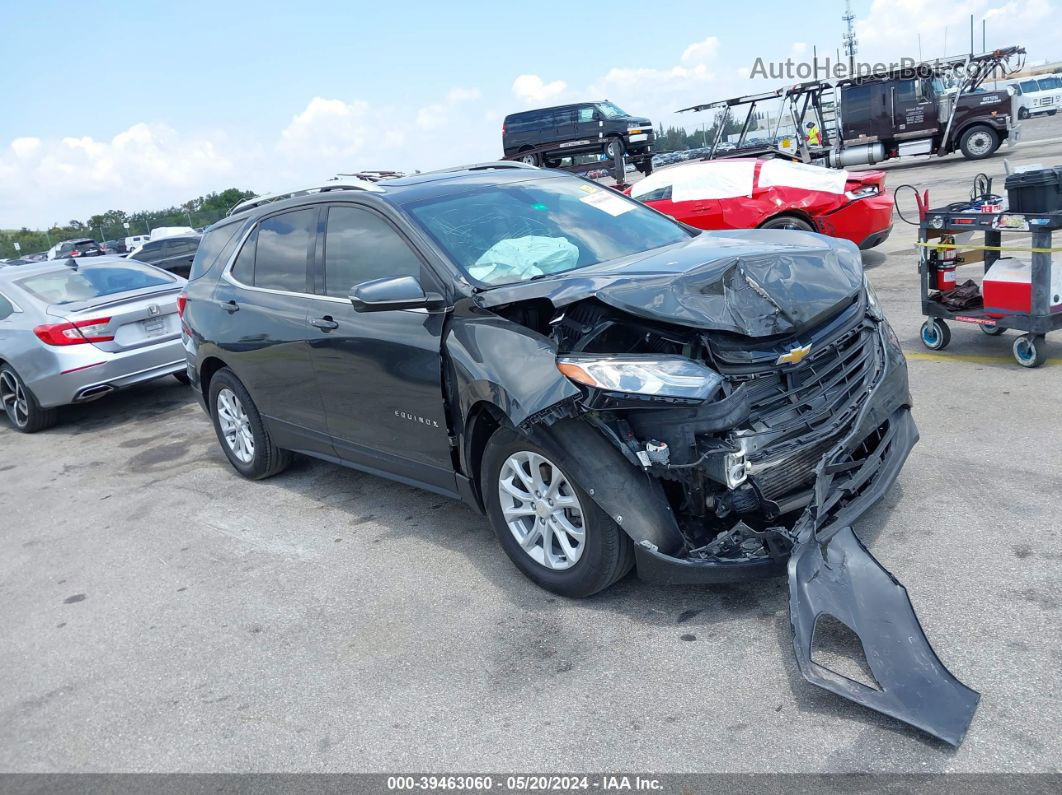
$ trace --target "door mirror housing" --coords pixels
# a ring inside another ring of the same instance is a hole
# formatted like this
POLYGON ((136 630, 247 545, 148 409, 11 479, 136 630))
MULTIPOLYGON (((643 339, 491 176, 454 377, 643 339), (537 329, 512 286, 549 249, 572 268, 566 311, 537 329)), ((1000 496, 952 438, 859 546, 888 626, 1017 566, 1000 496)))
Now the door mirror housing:
POLYGON ((425 292, 419 281, 414 276, 401 276, 377 279, 361 283, 353 287, 349 297, 356 312, 371 312, 416 309, 438 310, 447 306, 444 297, 435 292, 425 292))

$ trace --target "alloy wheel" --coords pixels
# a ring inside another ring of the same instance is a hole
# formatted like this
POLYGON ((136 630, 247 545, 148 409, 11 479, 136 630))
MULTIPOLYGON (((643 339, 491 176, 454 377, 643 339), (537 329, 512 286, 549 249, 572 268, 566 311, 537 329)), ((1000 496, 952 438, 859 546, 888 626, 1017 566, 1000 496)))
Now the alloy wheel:
POLYGON ((242 463, 249 464, 253 460, 255 452, 254 439, 249 418, 238 396, 228 387, 219 390, 216 401, 217 416, 223 437, 232 454, 242 463))
POLYGON ((542 566, 557 571, 569 569, 577 563, 585 550, 586 538, 584 515, 579 499, 572 485, 558 467, 542 455, 528 451, 519 451, 508 457, 501 468, 498 478, 498 489, 502 511, 508 528, 525 553, 542 566))
POLYGON ((10 370, 0 373, 0 401, 12 422, 21 428, 26 426, 29 420, 29 406, 25 390, 18 378, 10 370))

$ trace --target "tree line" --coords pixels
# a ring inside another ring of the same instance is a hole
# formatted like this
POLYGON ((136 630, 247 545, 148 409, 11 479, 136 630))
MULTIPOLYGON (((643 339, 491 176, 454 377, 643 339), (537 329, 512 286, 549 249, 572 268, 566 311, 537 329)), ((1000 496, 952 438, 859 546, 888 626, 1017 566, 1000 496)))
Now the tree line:
POLYGON ((75 238, 91 238, 100 242, 136 235, 148 234, 152 228, 163 226, 189 226, 195 228, 208 226, 223 217, 232 206, 256 195, 253 191, 230 188, 219 192, 213 192, 165 209, 130 213, 120 210, 112 210, 91 216, 84 221, 72 220, 64 225, 56 225, 44 230, 19 229, 0 232, 0 258, 13 258, 19 255, 46 251, 58 242, 75 238), (21 247, 21 253, 15 249, 16 241, 21 247))
MULTIPOLYGON (((662 123, 657 130, 654 145, 654 152, 663 153, 693 149, 710 146, 715 138, 718 124, 716 120, 710 127, 689 131, 681 127, 670 127, 664 128, 662 123)), ((730 119, 724 129, 724 135, 730 135, 740 132, 743 121, 730 119)), ((752 119, 749 129, 750 132, 757 129, 756 120, 752 119)))

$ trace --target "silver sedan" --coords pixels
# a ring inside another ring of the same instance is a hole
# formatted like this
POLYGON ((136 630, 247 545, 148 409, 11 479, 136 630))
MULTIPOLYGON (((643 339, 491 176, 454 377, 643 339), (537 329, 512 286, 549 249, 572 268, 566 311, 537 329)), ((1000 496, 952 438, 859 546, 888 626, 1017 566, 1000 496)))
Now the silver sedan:
POLYGON ((184 352, 181 342, 178 298, 186 280, 151 266, 115 257, 103 256, 90 259, 70 259, 15 266, 0 266, 0 402, 15 430, 30 433, 55 424, 59 406, 96 400, 118 389, 171 374, 186 383, 184 352))

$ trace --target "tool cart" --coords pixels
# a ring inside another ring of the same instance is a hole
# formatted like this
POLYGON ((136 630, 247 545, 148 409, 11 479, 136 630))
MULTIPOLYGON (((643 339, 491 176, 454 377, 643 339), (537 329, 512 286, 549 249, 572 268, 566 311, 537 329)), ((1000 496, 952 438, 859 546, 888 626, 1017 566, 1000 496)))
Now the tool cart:
MULTIPOLYGON (((996 336, 1011 328, 1025 333, 1013 342, 1013 354, 1019 366, 1036 368, 1046 362, 1045 335, 1062 327, 1062 267, 1052 269, 1052 254, 1062 250, 1052 246, 1053 233, 1062 228, 1062 206, 1058 206, 1057 188, 1045 199, 1040 171, 1026 175, 1012 175, 1007 181, 1010 209, 999 211, 1007 203, 1000 197, 990 195, 990 181, 980 200, 938 209, 921 208, 918 237, 921 309, 926 319, 921 328, 921 341, 930 350, 943 350, 952 338, 947 320, 975 324, 986 334, 996 336), (979 291, 956 283, 956 267, 983 262, 984 277, 979 291), (1037 180, 1031 200, 1028 191, 1011 184, 1037 180), (983 243, 956 242, 970 236, 981 238, 983 243), (1031 207, 1045 208, 1049 211, 1029 212, 1031 207), (1008 256, 1013 253, 1021 253, 1020 259, 1008 256)), ((1062 184, 1062 168, 1054 178, 1062 184)))

